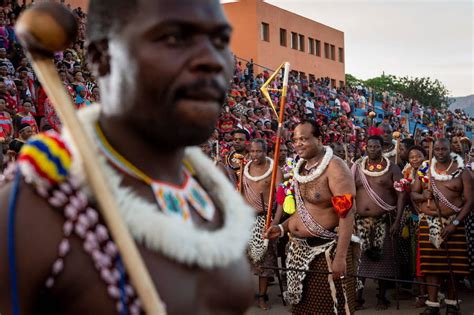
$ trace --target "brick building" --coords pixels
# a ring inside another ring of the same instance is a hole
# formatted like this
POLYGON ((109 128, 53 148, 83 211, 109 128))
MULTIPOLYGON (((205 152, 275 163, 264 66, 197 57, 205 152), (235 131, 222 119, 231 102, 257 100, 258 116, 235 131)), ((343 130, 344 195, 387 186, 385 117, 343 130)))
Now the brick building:
POLYGON ((226 14, 234 28, 234 33, 231 48, 235 55, 246 60, 253 58, 254 63, 273 69, 277 68, 283 61, 290 61, 292 69, 310 77, 330 77, 333 86, 340 86, 345 84, 345 62, 344 33, 338 30, 301 16, 269 4, 261 0, 240 0, 240 1, 223 4, 226 14))

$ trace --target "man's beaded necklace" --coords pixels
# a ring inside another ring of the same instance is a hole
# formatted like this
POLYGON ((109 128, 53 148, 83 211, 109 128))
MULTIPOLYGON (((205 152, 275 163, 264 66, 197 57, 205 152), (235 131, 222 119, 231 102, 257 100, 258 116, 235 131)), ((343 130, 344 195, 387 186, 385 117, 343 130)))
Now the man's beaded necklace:
POLYGON ((208 195, 190 173, 186 167, 182 167, 185 178, 184 182, 181 187, 171 184, 161 182, 151 178, 126 159, 112 147, 105 137, 99 125, 100 124, 96 124, 95 129, 100 151, 107 159, 111 163, 120 171, 147 184, 151 189, 160 210, 168 215, 180 217, 183 221, 191 223, 191 209, 194 209, 204 220, 208 221, 212 220, 216 211, 214 204, 208 195))

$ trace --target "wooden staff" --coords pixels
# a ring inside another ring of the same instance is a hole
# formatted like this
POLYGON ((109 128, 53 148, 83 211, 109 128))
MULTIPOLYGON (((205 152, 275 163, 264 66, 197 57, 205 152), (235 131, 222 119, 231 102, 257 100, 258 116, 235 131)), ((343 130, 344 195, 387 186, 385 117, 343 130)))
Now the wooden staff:
POLYGON ((239 168, 239 183, 238 190, 240 194, 243 194, 243 179, 244 173, 243 175, 244 167, 244 157, 242 156, 243 157, 239 158, 240 163, 239 168))
POLYGON ((349 159, 348 152, 347 143, 344 143, 343 146, 344 146, 345 156, 345 160, 348 165, 349 163, 349 159))
POLYGON ((98 153, 95 146, 84 129, 77 117, 70 97, 65 90, 52 60, 53 52, 63 50, 67 48, 77 32, 77 23, 72 13, 63 6, 53 2, 49 2, 34 6, 22 14, 17 22, 15 30, 23 45, 28 50, 30 59, 34 70, 65 127, 70 131, 73 143, 82 161, 88 182, 98 202, 103 217, 121 254, 122 259, 144 309, 147 314, 166 314, 164 305, 157 293, 145 265, 127 228, 117 211, 118 207, 115 198, 111 192, 103 170, 97 160, 98 153))
POLYGON ((275 198, 276 179, 279 165, 278 161, 280 152, 281 138, 283 127, 284 116, 286 100, 288 84, 288 80, 290 68, 289 62, 284 62, 284 68, 283 85, 281 93, 279 115, 278 127, 275 144, 274 157, 274 161, 271 180, 270 191, 266 221, 266 230, 268 229, 271 223, 272 208, 275 198))
POLYGON ((217 140, 216 145, 216 164, 220 162, 220 155, 219 140, 217 140))
MULTIPOLYGON (((428 177, 428 184, 427 182, 430 192, 431 190, 431 168, 432 164, 433 148, 433 141, 430 140, 429 149, 429 160, 428 177)), ((431 201, 431 199, 428 199, 427 203, 428 207, 430 207, 431 201)))
POLYGON ((400 132, 396 131, 397 132, 393 132, 393 138, 397 139, 396 140, 395 150, 396 150, 395 160, 395 164, 399 164, 398 158, 399 160, 399 155, 400 137, 400 132))

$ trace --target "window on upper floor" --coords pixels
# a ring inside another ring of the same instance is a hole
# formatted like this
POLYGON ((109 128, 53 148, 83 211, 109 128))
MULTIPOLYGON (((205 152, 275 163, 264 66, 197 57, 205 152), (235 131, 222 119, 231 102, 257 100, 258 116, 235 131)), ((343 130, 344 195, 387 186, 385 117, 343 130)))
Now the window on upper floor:
POLYGON ((304 36, 300 34, 299 37, 299 45, 298 47, 300 51, 304 52, 305 50, 305 38, 304 36))
POLYGON ((321 56, 321 44, 320 40, 315 40, 315 50, 316 56, 321 56))
POLYGON ((270 33, 269 24, 264 22, 262 22, 261 25, 261 40, 269 42, 270 40, 270 33))
POLYGON ((280 45, 286 47, 287 47, 287 30, 285 29, 280 28, 280 45))
POLYGON ((298 35, 297 33, 291 32, 291 48, 294 49, 298 49, 298 35))
POLYGON ((308 38, 308 42, 309 54, 315 55, 313 54, 315 54, 314 45, 314 39, 312 38, 308 38))
POLYGON ((339 51, 339 62, 344 63, 344 48, 340 48, 338 49, 339 51))

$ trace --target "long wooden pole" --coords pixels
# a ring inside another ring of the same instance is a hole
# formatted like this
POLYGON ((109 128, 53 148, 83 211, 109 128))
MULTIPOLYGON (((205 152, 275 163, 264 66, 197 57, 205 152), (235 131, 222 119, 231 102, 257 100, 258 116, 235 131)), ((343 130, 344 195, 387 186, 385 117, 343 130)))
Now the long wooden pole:
POLYGON ((87 178, 97 200, 103 217, 120 252, 121 257, 146 313, 156 315, 166 314, 164 304, 160 299, 145 265, 129 232, 118 212, 118 206, 107 181, 104 171, 97 162, 97 152, 96 147, 84 129, 76 115, 70 96, 66 93, 52 60, 39 56, 31 55, 32 66, 61 120, 71 134, 72 140, 82 161, 87 178))
POLYGON ((284 69, 283 84, 280 101, 279 118, 276 139, 274 154, 274 161, 271 180, 269 200, 268 203, 266 222, 266 230, 270 227, 272 214, 272 208, 275 198, 275 192, 277 176, 277 173, 279 165, 278 161, 280 152, 281 138, 283 130, 284 115, 288 85, 288 82, 290 66, 289 62, 284 62, 284 69))
MULTIPOLYGON (((432 142, 430 138, 429 151, 429 160, 428 177, 428 187, 431 192, 431 167, 432 163, 433 149, 433 140, 432 142)), ((431 199, 428 199, 427 203, 428 207, 430 207, 431 201, 431 199)))

